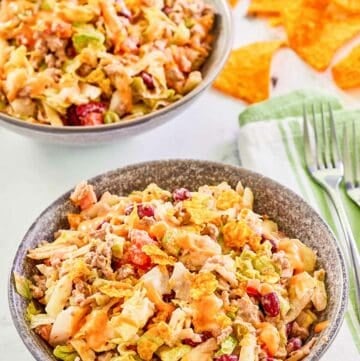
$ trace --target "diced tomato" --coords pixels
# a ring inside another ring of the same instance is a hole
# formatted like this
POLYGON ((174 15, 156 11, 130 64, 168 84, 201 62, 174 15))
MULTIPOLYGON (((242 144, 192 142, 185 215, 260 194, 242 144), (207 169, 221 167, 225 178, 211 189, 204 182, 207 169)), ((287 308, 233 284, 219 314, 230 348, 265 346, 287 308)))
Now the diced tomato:
POLYGON ((151 258, 142 251, 142 247, 149 244, 157 244, 157 242, 150 237, 146 231, 138 230, 132 230, 130 236, 131 244, 127 252, 127 262, 131 263, 141 270, 149 270, 152 266, 151 258))
POLYGON ((260 295, 259 291, 257 289, 250 286, 247 286, 246 291, 249 296, 255 297, 259 297, 260 295))
POLYGON ((247 283, 246 291, 249 296, 256 297, 260 297, 261 295, 259 291, 260 283, 260 281, 255 279, 253 280, 249 280, 247 283))
POLYGON ((141 248, 140 248, 135 245, 131 245, 133 246, 130 246, 128 255, 130 263, 134 264, 137 267, 143 270, 149 270, 152 266, 151 258, 142 251, 141 248))

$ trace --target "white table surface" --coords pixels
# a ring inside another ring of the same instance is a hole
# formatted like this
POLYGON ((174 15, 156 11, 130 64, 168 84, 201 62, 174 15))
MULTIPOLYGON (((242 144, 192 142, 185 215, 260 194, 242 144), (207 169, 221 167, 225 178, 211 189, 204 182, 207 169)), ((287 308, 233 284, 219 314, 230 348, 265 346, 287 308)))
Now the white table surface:
MULTIPOLYGON (((214 90, 210 90, 178 117, 158 128, 138 136, 121 140, 115 144, 104 145, 88 148, 78 148, 47 144, 41 144, 0 128, 0 310, 0 360, 25 361, 33 360, 18 336, 10 318, 7 300, 7 286, 9 269, 18 245, 28 228, 42 210, 56 198, 80 181, 101 173, 124 165, 153 159, 186 158, 208 159, 235 164, 239 164, 236 142, 238 129, 237 118, 239 113, 245 106, 242 102, 222 95, 214 90)), ((272 73, 279 78, 278 84, 271 94, 280 94, 292 89, 303 87, 324 87, 333 92, 337 92, 346 103, 354 103, 358 97, 354 92, 351 96, 339 92, 329 80, 329 73, 321 74, 315 73, 290 50, 284 48, 275 56, 272 73)), ((271 39, 279 36, 279 31, 267 27, 264 23, 245 20, 241 17, 248 1, 243 1, 234 11, 235 37, 235 46, 259 40, 271 39)))

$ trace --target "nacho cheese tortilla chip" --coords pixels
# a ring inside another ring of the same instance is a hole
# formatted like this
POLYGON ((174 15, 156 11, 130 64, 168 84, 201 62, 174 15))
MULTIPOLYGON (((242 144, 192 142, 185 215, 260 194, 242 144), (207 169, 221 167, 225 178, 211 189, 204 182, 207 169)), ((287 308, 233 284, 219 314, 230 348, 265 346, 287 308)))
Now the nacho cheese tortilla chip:
POLYGON ((359 14, 360 12, 360 1, 358 0, 333 0, 333 3, 337 5, 343 9, 344 10, 349 12, 350 13, 359 14))
POLYGON ((265 42, 258 42, 233 50, 226 65, 214 83, 215 88, 225 93, 249 102, 250 103, 258 102, 267 99, 269 95, 270 81, 270 72, 271 62, 274 52, 283 45, 283 41, 269 41, 265 42))
POLYGON ((239 1, 240 0, 228 0, 228 1, 231 6, 231 7, 235 7, 239 1))
POLYGON ((345 89, 349 89, 353 88, 360 87, 360 45, 358 45, 344 58, 335 65, 332 70, 333 77, 336 83, 340 88, 345 89))
POLYGON ((247 13, 253 15, 280 15, 283 7, 285 6, 288 1, 289 0, 253 0, 250 4, 247 13))
POLYGON ((342 10, 338 7, 333 7, 334 4, 329 0, 291 0, 283 9, 282 13, 284 26, 288 36, 290 47, 294 49, 300 57, 317 70, 323 71, 329 66, 334 55, 340 47, 360 33, 360 14, 354 15, 350 15, 342 10))

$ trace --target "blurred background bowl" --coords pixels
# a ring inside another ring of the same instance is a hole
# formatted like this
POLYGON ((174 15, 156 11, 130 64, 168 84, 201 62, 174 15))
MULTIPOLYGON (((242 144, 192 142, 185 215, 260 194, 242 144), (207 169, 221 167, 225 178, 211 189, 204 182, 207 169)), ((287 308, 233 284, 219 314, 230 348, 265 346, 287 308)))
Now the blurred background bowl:
MULTIPOLYGON (((326 269, 326 284, 328 295, 328 305, 325 311, 321 313, 320 320, 329 320, 329 325, 323 332, 318 335, 318 339, 306 361, 318 361, 335 338, 342 324, 347 303, 348 293, 348 278, 343 255, 333 234, 327 225, 315 211, 297 195, 285 187, 274 181, 259 174, 241 168, 214 162, 187 160, 169 160, 148 162, 125 167, 98 176, 89 180, 94 187, 98 196, 107 191, 120 195, 126 195, 135 190, 142 190, 150 183, 155 182, 161 187, 171 191, 176 188, 185 187, 191 190, 195 190, 201 185, 216 185, 225 180, 234 188, 240 179, 243 185, 251 188, 255 197, 254 210, 260 214, 266 214, 273 220, 278 223, 280 229, 290 237, 299 239, 317 252, 318 259, 317 266, 326 269)), ((70 191, 53 203, 44 211, 30 228, 19 247, 13 263, 8 290, 10 310, 15 325, 21 338, 36 360, 41 361, 56 360, 52 353, 50 348, 29 326, 25 318, 27 302, 16 292, 12 277, 13 271, 28 277, 32 274, 34 265, 26 256, 28 249, 36 247, 41 240, 53 240, 53 233, 61 228, 68 228, 66 213, 76 211, 69 199, 70 191)))
POLYGON ((0 124, 10 130, 23 135, 47 142, 64 144, 81 145, 103 143, 115 141, 125 136, 134 135, 154 128, 173 118, 178 115, 190 105, 202 93, 211 85, 223 67, 231 50, 232 44, 232 30, 231 11, 227 0, 206 0, 206 2, 214 6, 216 14, 215 28, 213 29, 214 39, 213 48, 201 71, 203 75, 203 80, 196 88, 179 100, 172 104, 166 107, 151 113, 132 120, 125 120, 111 125, 89 126, 68 126, 60 127, 28 123, 0 112, 0 124))

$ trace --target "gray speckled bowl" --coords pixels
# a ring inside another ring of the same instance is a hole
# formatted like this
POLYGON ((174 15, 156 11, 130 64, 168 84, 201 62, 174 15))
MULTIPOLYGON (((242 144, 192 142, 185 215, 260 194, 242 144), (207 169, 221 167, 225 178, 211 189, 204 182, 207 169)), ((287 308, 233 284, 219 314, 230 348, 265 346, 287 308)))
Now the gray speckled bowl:
POLYGON ((214 6, 217 15, 215 24, 213 49, 209 57, 202 68, 203 80, 195 89, 178 101, 164 108, 132 120, 127 120, 111 125, 89 126, 69 126, 61 127, 55 126, 34 124, 28 123, 13 117, 0 113, 0 124, 6 128, 19 134, 37 139, 45 142, 76 145, 87 145, 118 141, 125 136, 134 135, 154 128, 173 118, 178 115, 183 111, 202 93, 208 88, 215 79, 221 70, 231 50, 232 42, 232 23, 231 12, 227 0, 204 0, 208 3, 214 6))
MULTIPOLYGON (((330 325, 320 336, 310 355, 305 359, 313 361, 319 360, 334 339, 343 321, 348 294, 348 278, 342 253, 332 232, 316 212, 298 196, 283 186, 270 179, 242 168, 211 162, 187 160, 170 160, 149 162, 121 168, 93 178, 89 182, 94 185, 97 193, 101 194, 107 190, 119 194, 125 195, 134 190, 143 190, 149 183, 154 182, 166 189, 172 190, 178 187, 186 187, 193 190, 204 184, 213 185, 225 180, 234 187, 240 179, 244 185, 251 187, 255 195, 255 210, 261 214, 267 214, 279 224, 280 228, 290 236, 299 238, 318 252, 318 265, 326 269, 327 275, 327 289, 329 296, 329 304, 322 318, 330 320, 330 325)), ((26 258, 27 249, 35 247, 42 239, 51 240, 55 231, 62 227, 67 227, 66 213, 74 210, 68 199, 70 191, 58 199, 44 211, 30 228, 20 245, 14 260, 11 274, 15 271, 24 275, 29 275, 32 270, 32 264, 26 258)), ((8 293, 11 314, 16 327, 24 343, 37 361, 55 360, 50 349, 35 333, 30 330, 25 318, 26 302, 16 293, 12 277, 10 277, 8 293)))

